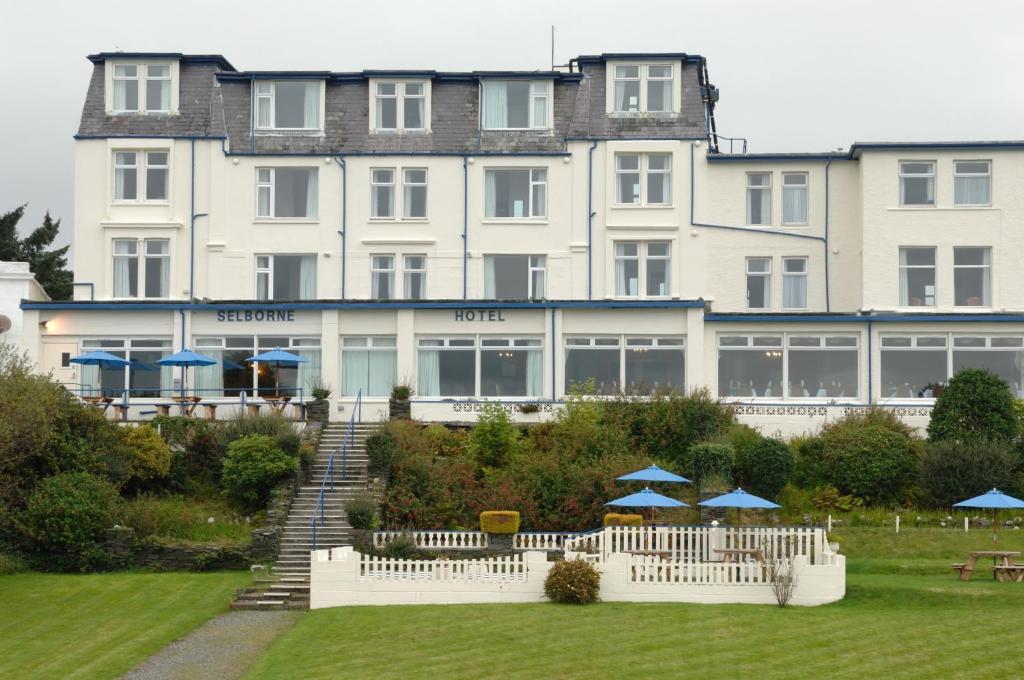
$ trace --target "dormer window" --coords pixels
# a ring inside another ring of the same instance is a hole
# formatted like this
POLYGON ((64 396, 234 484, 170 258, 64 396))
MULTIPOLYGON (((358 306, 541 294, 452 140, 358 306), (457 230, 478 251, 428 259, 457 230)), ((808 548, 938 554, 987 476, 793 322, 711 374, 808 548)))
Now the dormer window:
POLYGON ((673 64, 615 64, 613 68, 614 99, 612 110, 617 113, 669 113, 675 110, 674 94, 675 89, 674 68, 673 64))
POLYGON ((484 80, 483 85, 483 128, 490 130, 529 129, 546 129, 552 127, 549 117, 550 81, 512 80, 484 80))
POLYGON ((260 130, 321 130, 320 115, 320 99, 321 85, 319 81, 281 80, 277 81, 264 80, 255 82, 255 129, 260 130))
POLYGON ((373 129, 382 131, 423 130, 428 129, 427 85, 423 82, 399 82, 393 81, 381 82, 374 82, 373 129))
POLYGON ((113 94, 111 105, 111 112, 116 114, 135 113, 170 113, 172 109, 172 77, 170 64, 114 64, 111 79, 113 94))

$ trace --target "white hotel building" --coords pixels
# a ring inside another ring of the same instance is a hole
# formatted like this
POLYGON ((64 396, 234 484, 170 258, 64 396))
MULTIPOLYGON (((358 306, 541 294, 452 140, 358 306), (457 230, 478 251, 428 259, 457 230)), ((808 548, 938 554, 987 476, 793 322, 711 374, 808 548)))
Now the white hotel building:
POLYGON ((413 416, 429 420, 472 421, 484 400, 539 404, 542 418, 577 384, 592 378, 599 392, 706 387, 766 431, 801 432, 867 404, 890 405, 915 424, 926 422, 936 387, 966 365, 990 368, 1024 394, 1024 287, 1016 283, 1024 272, 1024 142, 859 143, 842 153, 732 154, 713 127, 718 91, 709 81, 705 58, 681 53, 584 55, 557 72, 316 71, 243 73, 217 55, 101 53, 88 57, 95 64, 76 141, 74 241, 75 300, 22 302, 24 342, 42 366, 68 383, 120 397, 127 389, 138 411, 170 395, 178 375, 151 362, 185 346, 221 361, 192 375, 204 401, 238 404, 280 384, 305 399, 314 376, 331 385, 334 418, 346 418, 360 389, 366 418, 385 413, 392 383, 414 383, 413 416), (96 348, 122 353, 135 363, 131 370, 100 370, 68 365, 68 357, 96 348), (254 369, 243 358, 279 346, 309 359, 298 369, 254 369))

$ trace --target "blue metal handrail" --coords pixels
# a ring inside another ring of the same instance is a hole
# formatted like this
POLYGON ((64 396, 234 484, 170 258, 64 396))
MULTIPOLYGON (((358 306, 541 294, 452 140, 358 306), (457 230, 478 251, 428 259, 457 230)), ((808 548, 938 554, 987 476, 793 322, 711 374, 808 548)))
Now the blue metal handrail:
MULTIPOLYGON (((328 460, 328 465, 321 483, 320 490, 311 521, 312 547, 314 551, 317 547, 317 528, 325 523, 325 495, 329 486, 330 491, 334 492, 334 464, 335 452, 332 452, 328 460)), ((347 450, 354 443, 355 422, 361 422, 361 390, 359 390, 340 447, 342 470, 342 480, 347 479, 347 450)))

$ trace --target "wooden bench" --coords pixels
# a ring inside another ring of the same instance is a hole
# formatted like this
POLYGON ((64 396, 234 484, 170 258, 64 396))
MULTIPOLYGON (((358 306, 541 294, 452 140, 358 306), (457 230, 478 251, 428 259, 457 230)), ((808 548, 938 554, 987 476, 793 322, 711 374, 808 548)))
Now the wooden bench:
POLYGON ((1001 582, 1024 582, 1024 564, 1015 564, 1013 565, 998 565, 993 567, 995 578, 1001 582))
POLYGON ((951 568, 957 572, 961 580, 969 580, 972 572, 974 564, 970 565, 959 563, 957 564, 952 564, 951 568))
POLYGON ((216 414, 217 404, 211 403, 203 403, 202 405, 204 412, 204 417, 209 420, 216 420, 216 414))

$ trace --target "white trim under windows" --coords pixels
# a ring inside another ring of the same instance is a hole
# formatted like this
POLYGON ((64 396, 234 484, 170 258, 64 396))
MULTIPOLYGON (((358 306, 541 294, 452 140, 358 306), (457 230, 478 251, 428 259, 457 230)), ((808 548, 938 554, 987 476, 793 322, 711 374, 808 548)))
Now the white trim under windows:
POLYGON ((343 336, 341 343, 341 395, 348 397, 354 397, 361 393, 363 397, 388 397, 397 381, 397 347, 396 336, 390 336, 343 336))
POLYGON ((165 299, 170 297, 170 240, 165 238, 141 239, 118 238, 112 240, 112 293, 114 298, 125 299, 143 298, 148 299, 165 299))
POLYGON ((772 272, 772 257, 747 257, 745 270, 746 276, 746 309, 770 309, 772 302, 771 284, 772 272))
POLYGON ((546 255, 508 254, 489 254, 484 256, 484 297, 488 299, 509 300, 539 300, 545 298, 546 270, 546 255))
POLYGON ((936 248, 928 246, 899 247, 899 304, 904 307, 935 306, 936 302, 936 248))
POLYGON ((482 126, 484 130, 510 130, 547 129, 551 128, 551 108, 550 103, 553 84, 552 80, 498 80, 484 79, 481 88, 482 126))
POLYGON ((543 168, 490 168, 485 170, 485 217, 491 219, 544 219, 547 215, 547 171, 543 168))
POLYGON ((423 131, 429 128, 429 118, 428 93, 429 81, 378 81, 373 81, 373 97, 371 130, 387 132, 408 131, 423 131))
POLYGON ((782 224, 786 226, 799 226, 808 224, 808 196, 809 176, 808 172, 782 172, 782 191, 783 207, 782 224))
POLYGON ((617 205, 652 206, 664 207, 672 205, 672 153, 616 153, 615 158, 615 201, 617 205))
MULTIPOLYGON (((193 345, 196 351, 217 360, 217 365, 190 368, 189 392, 206 399, 222 397, 237 398, 242 394, 255 398, 278 395, 291 397, 294 401, 311 399, 310 390, 321 378, 321 339, 317 336, 302 336, 240 335, 215 337, 195 337, 193 345), (270 351, 277 348, 296 354, 306 361, 293 365, 258 364, 246 361, 255 354, 270 351)), ((259 311, 254 311, 254 320, 259 321, 259 311)), ((265 312, 269 317, 274 312, 265 312)))
POLYGON ((417 339, 417 391, 419 396, 429 398, 489 398, 535 398, 543 396, 544 375, 543 342, 542 337, 522 336, 494 336, 478 335, 447 337, 422 337, 417 339))
POLYGON ((794 332, 757 334, 723 333, 717 337, 718 359, 718 397, 741 400, 761 399, 772 400, 858 400, 860 383, 859 334, 794 332))
POLYGON ((671 241, 615 241, 613 250, 615 278, 615 296, 620 297, 665 298, 671 296, 671 241))
POLYGON ((113 150, 113 201, 119 203, 167 203, 169 192, 169 149, 157 149, 155 150, 113 150))
POLYGON ((748 225, 759 226, 772 225, 772 172, 748 172, 746 176, 746 220, 748 225))
POLYGON ((256 256, 255 281, 256 299, 260 301, 283 300, 316 300, 316 272, 317 256, 312 254, 264 254, 256 256))
POLYGON ((618 63, 609 65, 612 70, 612 100, 610 110, 615 113, 670 113, 677 110, 675 70, 677 66, 673 63, 635 64, 624 64, 618 63))
POLYGON ((666 336, 601 335, 597 336, 568 336, 564 339, 565 365, 563 386, 566 394, 585 393, 612 395, 622 392, 635 395, 685 391, 685 338, 681 336, 666 336))
POLYGON ((992 251, 990 247, 961 246, 953 248, 954 296, 954 306, 961 307, 992 307, 991 281, 992 277, 992 251))
POLYGON ((123 339, 91 338, 81 340, 81 352, 104 351, 130 362, 129 366, 117 367, 81 366, 80 371, 81 395, 119 398, 127 391, 132 398, 156 398, 172 396, 176 370, 169 366, 161 366, 155 362, 173 353, 171 338, 139 338, 123 339))
POLYGON ((808 257, 782 257, 783 310, 801 310, 807 308, 807 289, 808 257))
POLYGON ((322 80, 256 80, 253 84, 253 118, 255 131, 318 131, 322 130, 321 117, 321 98, 322 80))
POLYGON ((318 167, 308 167, 277 166, 256 168, 256 218, 261 219, 291 219, 314 220, 318 217, 318 167))
POLYGON ((935 179, 936 163, 932 161, 899 161, 900 206, 925 207, 935 205, 935 179))
POLYGON ((954 206, 991 206, 992 174, 991 160, 954 160, 954 206))
POLYGON ((175 103, 172 95, 174 76, 177 69, 172 67, 172 62, 160 63, 112 63, 110 70, 110 80, 111 94, 108 100, 108 111, 115 115, 139 113, 148 114, 168 114, 172 112, 175 103))
POLYGON ((372 254, 370 266, 371 282, 371 298, 375 300, 389 300, 395 298, 395 254, 372 254))

